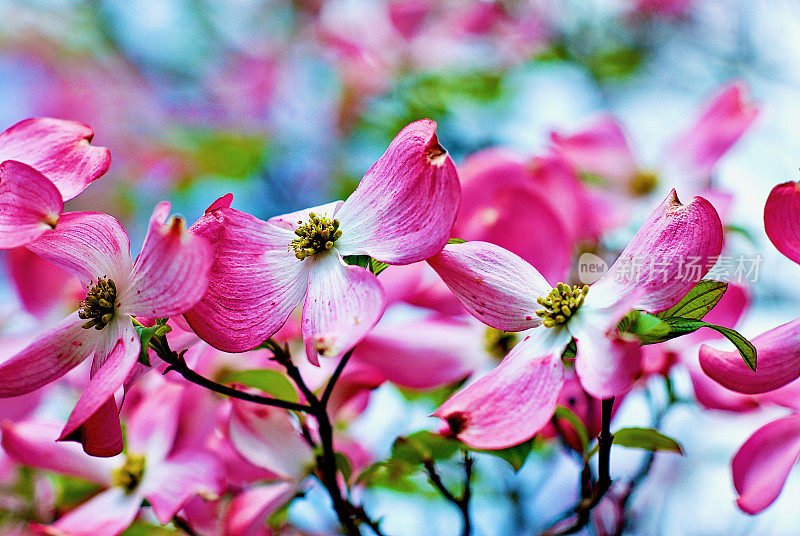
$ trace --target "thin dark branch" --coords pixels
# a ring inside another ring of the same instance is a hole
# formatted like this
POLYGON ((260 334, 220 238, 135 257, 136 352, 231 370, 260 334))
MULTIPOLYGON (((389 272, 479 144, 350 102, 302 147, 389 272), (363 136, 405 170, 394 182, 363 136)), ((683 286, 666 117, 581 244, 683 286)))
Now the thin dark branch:
POLYGON ((334 390, 336 384, 349 360, 353 353, 354 349, 352 349, 342 356, 334 372, 329 380, 323 393, 320 399, 320 402, 323 407, 327 408, 327 404, 334 390))
POLYGON ((462 517, 462 536, 469 536, 471 532, 471 520, 469 508, 471 497, 471 484, 474 461, 468 451, 464 451, 464 467, 465 477, 464 488, 461 496, 457 497, 449 490, 442 480, 436 469, 435 463, 431 460, 425 460, 423 464, 428 475, 432 485, 439 491, 446 500, 458 507, 462 517))

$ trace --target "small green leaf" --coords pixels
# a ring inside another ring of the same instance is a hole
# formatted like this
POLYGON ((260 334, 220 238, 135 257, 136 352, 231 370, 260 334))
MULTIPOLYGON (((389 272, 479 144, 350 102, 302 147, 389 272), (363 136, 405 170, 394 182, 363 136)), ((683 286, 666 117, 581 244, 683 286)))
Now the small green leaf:
POLYGON ((582 451, 585 453, 588 447, 589 441, 589 434, 585 425, 576 414, 566 407, 562 406, 557 406, 554 414, 554 418, 567 420, 571 425, 578 436, 580 443, 581 441, 582 451))
POLYGON ((384 270, 389 267, 389 264, 375 259, 370 259, 369 267, 373 274, 377 276, 384 270))
POLYGON ((683 454, 682 448, 677 441, 651 428, 628 427, 620 429, 613 434, 613 444, 616 445, 631 448, 637 448, 652 451, 669 451, 683 454))
POLYGON ((352 465, 347 456, 340 452, 336 452, 335 455, 336 466, 337 470, 341 473, 344 478, 345 482, 350 482, 352 475, 352 465))
POLYGON ((667 338, 673 338, 693 332, 702 327, 714 330, 721 334, 731 342, 737 349, 746 364, 751 370, 755 371, 757 364, 757 352, 755 347, 743 336, 735 330, 703 321, 678 317, 670 317, 662 320, 670 325, 670 336, 667 338))
POLYGON ((713 280, 701 280, 674 306, 655 315, 659 318, 678 317, 700 320, 716 305, 723 296, 727 289, 727 283, 713 280))
POLYGON ((288 378, 283 374, 277 370, 265 369, 249 370, 232 372, 223 378, 222 383, 236 383, 255 388, 265 392, 278 399, 294 402, 299 402, 297 393, 294 387, 288 378))
POLYGON ((166 325, 166 319, 158 319, 155 325, 150 327, 144 326, 138 322, 134 322, 134 327, 140 339, 140 354, 137 360, 144 365, 149 367, 150 363, 148 351, 150 342, 153 337, 162 337, 171 331, 170 326, 166 325))
POLYGON ((502 459, 509 463, 515 472, 518 472, 524 464, 533 448, 535 441, 535 437, 529 440, 509 448, 497 450, 479 450, 475 451, 492 455, 493 455, 502 459))
POLYGON ((400 461, 412 465, 419 465, 426 461, 442 460, 452 457, 462 445, 460 441, 452 439, 427 431, 420 431, 405 437, 399 437, 393 442, 391 460, 400 461))
POLYGON ((369 466, 360 473, 355 482, 368 487, 380 487, 403 493, 414 493, 419 491, 419 486, 409 477, 418 470, 418 466, 413 466, 399 461, 390 460, 377 462, 369 466))
POLYGON ((577 352, 577 348, 576 343, 574 338, 570 340, 570 341, 562 353, 561 358, 564 359, 575 359, 577 352))
POLYGON ((369 269, 370 263, 372 259, 367 255, 348 255, 342 257, 345 263, 349 265, 361 266, 361 267, 369 269))
POLYGON ((618 326, 620 330, 634 335, 644 344, 652 344, 666 340, 670 332, 670 326, 665 322, 655 316, 642 311, 634 311, 625 316, 618 326))
POLYGON ((466 242, 466 240, 459 238, 450 238, 447 242, 447 244, 462 244, 466 242))

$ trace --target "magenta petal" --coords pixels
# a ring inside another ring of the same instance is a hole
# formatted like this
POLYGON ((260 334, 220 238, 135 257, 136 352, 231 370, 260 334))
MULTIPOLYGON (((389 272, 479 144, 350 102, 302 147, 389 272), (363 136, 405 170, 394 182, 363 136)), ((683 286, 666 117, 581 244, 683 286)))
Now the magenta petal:
POLYGON ((225 519, 225 536, 251 536, 257 527, 262 526, 267 518, 279 508, 288 502, 297 491, 295 483, 279 482, 278 483, 254 486, 239 493, 231 500, 225 519))
POLYGON ((800 321, 797 319, 761 334, 751 340, 757 351, 757 368, 755 372, 748 368, 737 351, 723 351, 704 345, 700 347, 699 354, 700 365, 705 373, 727 388, 741 393, 752 394, 761 393, 782 387, 800 376, 800 321))
POLYGON ((584 389, 595 398, 604 399, 625 394, 630 390, 641 368, 641 352, 638 342, 624 340, 618 337, 610 338, 601 332, 594 334, 588 331, 576 334, 577 348, 577 355, 575 361, 575 370, 584 389))
POLYGON ((105 277, 113 279, 119 288, 124 288, 127 283, 131 268, 130 247, 128 236, 117 220, 106 214, 90 212, 63 213, 55 230, 46 231, 42 236, 27 246, 29 250, 42 257, 71 271, 85 284, 100 277, 105 277))
POLYGON ((166 382, 147 395, 145 399, 140 403, 130 415, 127 422, 126 437, 129 451, 146 455, 147 459, 156 463, 164 460, 174 444, 179 423, 179 412, 184 388, 178 384, 166 382))
POLYGON ((468 311, 479 320, 492 327, 507 331, 521 331, 540 325, 541 321, 534 312, 542 308, 536 300, 547 295, 552 287, 535 268, 516 255, 498 246, 484 242, 467 242, 460 244, 450 244, 428 262, 468 311))
POLYGON ((98 337, 95 330, 87 330, 80 327, 86 322, 79 318, 77 312, 72 314, 47 332, 36 339, 26 348, 0 364, 0 397, 14 397, 33 391, 61 377, 85 359, 94 349, 94 342, 98 337))
POLYGON ((800 190, 796 182, 787 182, 774 187, 770 193, 764 208, 764 220, 765 230, 771 241, 778 250, 788 258, 796 263, 800 263, 800 190))
POLYGON ((322 255, 312 260, 309 275, 308 289, 303 309, 303 314, 301 327, 308 359, 313 363, 318 364, 318 355, 329 357, 337 357, 354 347, 372 328, 383 314, 386 304, 385 292, 375 276, 363 267, 345 265, 339 256, 331 253, 322 255))
POLYGON ((459 391, 437 409, 434 415, 447 421, 451 432, 471 447, 481 449, 500 449, 509 447, 527 440, 540 430, 552 417, 564 379, 564 371, 560 356, 566 343, 538 344, 531 336, 518 343, 500 364, 493 371, 459 391))
POLYGON ((35 169, 16 161, 10 160, 0 164, 0 249, 8 249, 24 245, 34 240, 46 231, 55 228, 63 208, 63 202, 59 192, 53 183, 35 169))
POLYGON ((439 144, 435 133, 436 123, 425 118, 408 125, 396 136, 380 159, 370 168, 353 194, 346 200, 337 214, 343 234, 336 245, 342 255, 365 254, 391 264, 407 264, 426 259, 440 251, 449 238, 458 210, 460 199, 460 187, 456 169, 449 155, 439 144))
POLYGON ((168 221, 170 203, 161 203, 154 210, 142 251, 138 257, 131 273, 130 285, 118 299, 123 304, 120 313, 151 318, 165 318, 185 312, 202 298, 207 288, 214 251, 205 239, 186 230, 182 219, 175 217, 168 221))
POLYGON ((112 488, 97 495, 87 502, 63 516, 55 523, 49 526, 39 527, 47 534, 54 536, 118 536, 132 523, 138 513, 142 498, 136 493, 126 494, 122 488, 112 488))
POLYGON ((254 348, 278 331, 306 293, 310 260, 299 261, 289 249, 290 242, 296 237, 292 231, 267 223, 248 214, 222 206, 210 210, 190 228, 190 232, 206 239, 215 249, 215 256, 211 271, 207 292, 197 304, 184 315, 198 335, 214 347, 228 352, 240 352, 254 348))
POLYGON ((800 416, 794 415, 771 422, 757 430, 742 446, 732 460, 732 468, 734 484, 739 495, 737 505, 744 511, 750 514, 758 513, 773 503, 779 495, 792 468, 800 455, 800 416))
POLYGON ((0 160, 17 160, 33 167, 52 181, 61 193, 64 201, 71 199, 80 193, 93 181, 101 176, 108 170, 110 163, 110 153, 107 148, 90 145, 94 132, 90 127, 73 121, 48 118, 35 118, 22 121, 0 134, 0 160))
POLYGON ((9 279, 22 306, 27 312, 40 319, 44 319, 59 306, 74 305, 79 301, 83 289, 78 280, 70 273, 58 266, 36 255, 26 248, 21 247, 8 250, 5 254, 4 258, 9 279))
POLYGON ((114 397, 109 397, 100 407, 72 431, 67 434, 62 433, 57 441, 74 441, 81 444, 85 453, 98 457, 111 457, 121 453, 123 449, 123 440, 118 408, 114 397))
POLYGON ((633 307, 652 312, 664 310, 678 302, 709 270, 717 260, 722 248, 723 232, 721 221, 712 205, 702 197, 694 197, 688 205, 681 205, 674 189, 663 203, 654 210, 607 273, 591 287, 590 295, 602 302, 604 297, 610 304, 621 296, 641 293, 633 307))

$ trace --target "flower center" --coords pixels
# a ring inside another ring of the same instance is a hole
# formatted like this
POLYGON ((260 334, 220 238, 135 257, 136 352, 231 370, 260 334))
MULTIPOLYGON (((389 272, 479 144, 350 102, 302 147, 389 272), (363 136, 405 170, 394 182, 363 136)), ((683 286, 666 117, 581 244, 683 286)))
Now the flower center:
POLYGON ((120 467, 114 470, 112 475, 112 479, 114 486, 121 487, 128 493, 132 492, 138 485, 141 481, 145 470, 145 456, 138 454, 128 454, 124 464, 120 467))
POLYGON ((545 327, 551 327, 567 324, 569 320, 577 311, 583 303, 589 289, 588 284, 581 287, 576 285, 571 287, 563 283, 558 283, 545 298, 539 297, 536 302, 544 307, 544 309, 536 311, 536 315, 542 318, 542 321, 545 327))
POLYGON ((499 359, 503 359, 518 342, 518 335, 513 332, 507 332, 488 327, 484 335, 484 348, 490 355, 499 359))
POLYGON ((313 255, 330 250, 333 246, 336 240, 341 237, 342 232, 339 228, 339 221, 335 219, 331 220, 323 216, 318 216, 314 213, 310 213, 308 222, 300 226, 294 233, 299 237, 292 240, 289 247, 294 250, 296 257, 301 260, 313 255))
POLYGON ((81 326, 85 329, 89 329, 93 327, 98 330, 102 330, 113 318, 115 313, 115 305, 117 294, 117 290, 114 281, 110 279, 99 278, 97 282, 89 291, 85 299, 80 303, 79 318, 89 321, 81 326))
POLYGON ((639 170, 630 182, 629 187, 631 193, 636 196, 643 196, 653 191, 658 184, 658 177, 655 172, 644 170, 639 170))

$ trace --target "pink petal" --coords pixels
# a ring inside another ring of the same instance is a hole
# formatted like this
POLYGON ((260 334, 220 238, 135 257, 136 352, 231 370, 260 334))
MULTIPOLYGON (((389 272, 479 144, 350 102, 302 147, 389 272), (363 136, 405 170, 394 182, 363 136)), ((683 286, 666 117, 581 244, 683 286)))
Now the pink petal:
POLYGON ((303 309, 302 332, 308 359, 313 363, 318 364, 318 356, 337 357, 354 347, 372 328, 378 321, 383 313, 386 301, 385 292, 375 276, 363 267, 345 265, 336 253, 330 253, 311 260, 308 289, 303 309))
POLYGON ((89 456, 77 445, 56 442, 60 429, 56 424, 34 421, 15 423, 7 421, 2 424, 2 446, 4 451, 20 463, 79 478, 107 487, 111 485, 111 476, 113 469, 119 465, 119 460, 114 460, 89 456))
POLYGON ((709 103, 694 125, 681 135, 667 148, 664 159, 664 166, 670 169, 672 174, 687 182, 706 180, 710 178, 717 162, 744 133, 750 126, 758 114, 758 110, 749 100, 746 87, 738 82, 727 86, 709 103))
POLYGON ((36 170, 19 162, 9 160, 0 164, 0 249, 7 249, 22 246, 36 239, 46 231, 55 228, 63 207, 60 193, 53 183, 36 170))
POLYGON ((0 364, 0 397, 14 397, 33 391, 61 377, 80 363, 94 351, 94 343, 98 336, 96 330, 86 330, 81 327, 86 321, 78 318, 77 311, 36 339, 22 351, 0 364))
POLYGON ((601 295, 611 303, 620 297, 638 292, 642 295, 633 306, 651 312, 663 311, 678 302, 708 271, 716 261, 721 251, 723 235, 722 224, 712 205, 702 197, 695 197, 688 205, 682 205, 677 198, 676 191, 672 190, 663 203, 654 210, 607 273, 592 286, 589 294, 602 301, 601 295))
POLYGON ((744 511, 750 514, 757 514, 773 503, 779 495, 792 468, 800 455, 800 416, 794 415, 771 422, 758 429, 742 446, 732 460, 732 468, 734 484, 739 495, 737 505, 744 511))
POLYGON ((52 525, 39 527, 46 534, 54 536, 116 536, 122 533, 134 520, 139 510, 142 498, 136 493, 126 494, 122 488, 112 488, 101 493, 79 507, 65 515, 52 525))
POLYGON ((123 440, 118 407, 114 397, 109 397, 100 406, 72 431, 67 434, 62 433, 57 441, 74 441, 80 443, 87 454, 98 457, 111 457, 120 454, 123 449, 123 440))
POLYGON ((773 245, 785 256, 796 263, 800 263, 800 221, 800 191, 796 182, 787 182, 774 187, 770 193, 764 208, 764 220, 765 230, 773 245))
POLYGON ((74 308, 80 300, 84 289, 78 280, 64 269, 36 255, 24 247, 9 249, 4 256, 9 279, 22 306, 26 311, 39 319, 43 319, 57 308, 64 307, 74 308))
POLYGON ((737 351, 723 351, 704 345, 700 347, 699 354, 700 365, 705 373, 724 386, 737 392, 751 394, 766 392, 783 386, 800 376, 800 346, 796 343, 800 337, 800 318, 761 334, 751 340, 757 351, 757 368, 755 372, 748 368, 737 351))
POLYGON ((582 385, 587 392, 596 398, 604 399, 625 394, 630 390, 641 368, 641 352, 638 342, 624 340, 618 337, 610 337, 600 332, 593 333, 589 330, 576 334, 577 348, 577 355, 575 361, 575 369, 582 385))
POLYGON ((265 222, 245 213, 225 207, 210 209, 189 231, 206 239, 216 250, 207 292, 197 304, 184 315, 196 333, 215 348, 231 352, 240 352, 254 348, 278 331, 306 293, 310 260, 299 261, 288 248, 295 235, 291 231, 265 222))
POLYGON ((295 484, 287 482, 255 486, 245 490, 236 495, 231 502, 225 518, 225 536, 251 536, 256 528, 264 525, 267 518, 279 508, 288 502, 297 491, 295 484))
POLYGON ((627 187, 628 182, 636 175, 638 168, 622 129, 615 119, 608 117, 603 117, 582 131, 569 136, 563 136, 557 133, 551 133, 551 140, 557 149, 578 168, 582 171, 603 177, 618 183, 620 187, 627 187))
POLYGON ((89 145, 94 134, 90 127, 73 121, 48 118, 35 118, 22 121, 0 134, 0 160, 17 160, 33 167, 52 181, 61 193, 64 201, 71 199, 79 194, 93 181, 101 176, 108 170, 110 163, 110 151, 106 148, 89 145))
POLYGON ((127 421, 126 437, 129 451, 146 455, 148 462, 158 463, 165 459, 175 442, 177 429, 179 423, 178 414, 183 393, 183 387, 177 384, 165 383, 146 395, 144 399, 130 415, 127 421))
POLYGON ((540 297, 546 296, 552 287, 535 268, 516 255, 498 246, 484 242, 468 242, 460 244, 450 244, 428 262, 468 311, 479 320, 492 327, 507 331, 520 331, 541 325, 540 319, 534 312, 543 308, 535 301, 540 297))
POLYGON ((115 281, 118 289, 125 288, 131 270, 130 245, 127 235, 117 220, 106 214, 90 212, 63 213, 55 230, 48 231, 26 247, 32 252, 72 272, 85 284, 100 277, 107 277, 115 281))
POLYGON ((435 132, 436 122, 425 119, 409 124, 396 136, 380 159, 371 167, 353 194, 345 201, 337 215, 343 233, 336 245, 342 255, 365 254, 390 264, 406 264, 426 259, 439 252, 449 238, 458 211, 460 192, 458 176, 451 158, 438 142, 435 132))
POLYGON ((273 217, 268 220, 269 223, 293 232, 310 219, 310 214, 313 213, 321 217, 325 217, 329 219, 335 219, 338 211, 343 204, 343 201, 332 202, 273 217))
POLYGON ((148 233, 141 252, 134 265, 129 287, 119 296, 120 313, 151 318, 164 318, 183 313, 199 301, 206 292, 214 251, 204 238, 186 231, 183 219, 175 217, 168 221, 170 204, 165 202, 156 207, 151 218, 148 233))
POLYGON ((527 440, 540 430, 552 417, 564 379, 564 371, 560 356, 567 341, 534 342, 532 335, 516 345, 497 368, 485 376, 456 393, 433 414, 447 421, 451 432, 471 447, 482 449, 500 449, 509 447, 527 440))

